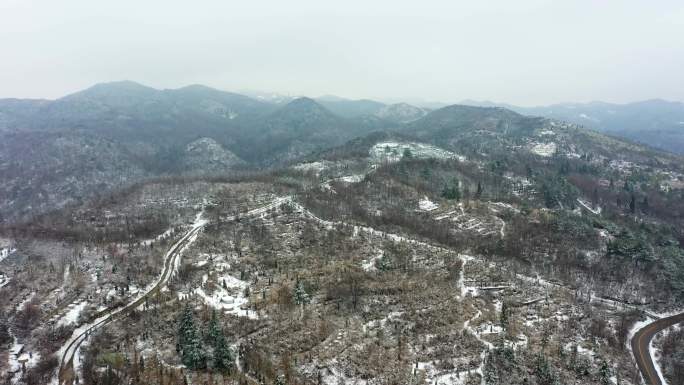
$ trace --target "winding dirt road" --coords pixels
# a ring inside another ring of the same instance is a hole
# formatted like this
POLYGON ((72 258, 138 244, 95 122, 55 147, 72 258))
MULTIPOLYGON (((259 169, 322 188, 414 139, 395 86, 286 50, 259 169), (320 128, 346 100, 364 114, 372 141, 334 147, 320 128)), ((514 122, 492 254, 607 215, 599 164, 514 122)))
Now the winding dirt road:
MULTIPOLYGON (((207 220, 201 220, 201 212, 197 217, 194 225, 182 238, 172 245, 165 256, 164 268, 161 275, 153 287, 130 303, 122 307, 108 309, 98 314, 96 319, 90 323, 80 327, 76 330, 61 352, 60 357, 60 365, 58 375, 58 381, 60 385, 70 385, 74 383, 75 376, 74 359, 80 347, 92 332, 112 322, 119 316, 142 305, 147 298, 149 298, 166 285, 173 274, 183 250, 197 235, 206 224, 207 220)), ((226 221, 233 221, 243 217, 249 217, 262 215, 284 203, 291 201, 291 196, 275 198, 272 202, 264 206, 236 215, 222 219, 226 221)))
POLYGON ((645 326, 637 331, 632 338, 630 342, 635 359, 645 384, 650 385, 664 385, 654 365, 653 358, 650 354, 649 346, 653 337, 663 330, 680 322, 684 322, 684 312, 676 315, 659 319, 645 326))
POLYGON ((136 308, 144 303, 145 299, 150 297, 166 285, 173 274, 176 265, 183 249, 188 244, 193 240, 194 236, 198 234, 206 222, 204 221, 198 221, 182 238, 172 245, 166 255, 163 272, 154 286, 136 299, 127 305, 122 307, 112 309, 108 309, 99 314, 98 318, 94 321, 78 329, 69 341, 64 350, 60 358, 60 366, 58 376, 59 384, 68 385, 73 384, 75 376, 74 365, 74 359, 80 347, 90 334, 96 329, 106 325, 115 320, 118 316, 136 308))

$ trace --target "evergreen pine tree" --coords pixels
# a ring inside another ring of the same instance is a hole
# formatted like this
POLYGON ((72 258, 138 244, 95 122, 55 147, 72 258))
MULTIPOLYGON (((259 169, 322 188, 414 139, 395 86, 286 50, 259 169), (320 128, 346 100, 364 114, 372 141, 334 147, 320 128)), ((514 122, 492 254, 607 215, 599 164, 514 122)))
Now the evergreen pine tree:
POLYGON ((186 339, 189 331, 193 326, 193 317, 192 310, 187 303, 183 310, 179 323, 177 346, 181 349, 177 350, 181 351, 186 344, 187 340, 186 339))
POLYGON ((196 370, 197 369, 202 369, 206 367, 206 355, 201 344, 201 342, 194 324, 189 330, 186 336, 186 343, 182 350, 182 362, 190 369, 196 370))
POLYGON ((376 259, 375 262, 375 266, 378 271, 382 271, 382 272, 391 270, 392 266, 392 262, 390 256, 385 253, 381 256, 382 257, 376 259))
POLYGON ((212 316, 209 323, 208 331, 207 335, 208 341, 212 344, 222 335, 218 320, 215 308, 212 312, 212 316))
POLYGON ((493 361, 493 357, 494 353, 490 351, 485 359, 485 363, 483 373, 484 380, 484 384, 489 385, 494 385, 499 383, 499 379, 496 368, 493 361))
POLYGON ((548 385, 555 385, 559 383, 557 375, 553 372, 551 367, 548 361, 544 355, 540 353, 537 355, 535 371, 537 378, 539 384, 548 385))
POLYGON ((413 157, 412 151, 408 147, 403 150, 403 152, 402 157, 405 159, 412 159, 413 157))
POLYGON ((481 182, 478 182, 477 190, 475 196, 476 200, 477 199, 481 198, 483 192, 483 188, 481 182))
POLYGON ((508 329, 509 321, 509 311, 508 306, 506 302, 503 302, 500 317, 500 323, 503 330, 505 331, 508 329))
POLYGON ((178 346, 180 350, 182 361, 189 369, 200 369, 205 367, 206 363, 206 356, 201 345, 201 343, 193 318, 192 310, 188 304, 186 304, 179 323, 178 342, 178 346))
POLYGON ((608 364, 605 360, 603 360, 599 369, 598 378, 599 376, 599 383, 602 385, 609 385, 612 383, 610 378, 611 376, 611 372, 610 368, 608 364))
POLYGON ((303 285, 302 281, 298 280, 294 290, 294 302, 298 305, 305 305, 309 303, 310 302, 310 298, 303 285))
POLYGON ((442 195, 445 199, 454 200, 460 200, 461 196, 458 179, 454 178, 451 184, 446 184, 443 189, 442 191, 442 195))
POLYGON ((432 174, 431 170, 426 166, 422 169, 421 174, 421 175, 424 179, 428 180, 431 178, 432 174))
POLYGON ((220 371, 225 371, 229 372, 232 370, 234 363, 234 359, 233 354, 223 334, 220 333, 214 342, 213 363, 214 368, 220 371))

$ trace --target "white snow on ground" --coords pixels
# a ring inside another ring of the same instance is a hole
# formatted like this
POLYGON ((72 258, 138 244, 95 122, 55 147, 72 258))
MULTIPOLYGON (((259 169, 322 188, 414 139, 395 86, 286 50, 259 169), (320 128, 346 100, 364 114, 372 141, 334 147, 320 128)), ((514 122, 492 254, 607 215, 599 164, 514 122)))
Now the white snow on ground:
POLYGON ((548 143, 535 143, 530 150, 531 152, 540 156, 546 157, 550 157, 556 152, 557 146, 553 141, 548 143))
POLYGON ((363 174, 353 174, 355 175, 350 175, 341 177, 336 179, 336 180, 347 183, 356 183, 360 182, 364 179, 365 175, 363 174))
MULTIPOLYGON (((8 246, 5 247, 0 248, 0 263, 7 258, 11 254, 16 251, 16 249, 9 247, 9 241, 2 239, 0 244, 8 246)), ((5 273, 0 272, 0 288, 4 287, 10 282, 10 278, 4 274, 5 273)))
POLYGON ((540 131, 539 134, 541 136, 555 135, 554 131, 550 130, 542 130, 544 131, 540 131))
POLYGON ((367 380, 348 377, 343 371, 338 368, 339 364, 335 358, 328 364, 326 368, 327 370, 322 373, 322 384, 327 385, 337 385, 341 384, 348 385, 366 385, 368 384, 367 380))
POLYGON ((451 211, 450 211, 441 215, 434 217, 435 220, 439 221, 450 217, 457 212, 457 210, 453 210, 451 211))
MULTIPOLYGON (((178 257, 174 261, 174 267, 172 275, 176 275, 180 267, 181 261, 180 255, 198 238, 199 232, 195 231, 188 239, 188 241, 184 247, 178 251, 178 257)), ((191 230, 192 231, 204 226, 208 221, 201 219, 202 212, 197 214, 191 230)), ((165 256, 165 260, 167 259, 175 248, 171 247, 165 256)))
POLYGON ((443 371, 439 371, 432 362, 417 362, 418 369, 424 371, 428 384, 445 385, 460 385, 464 384, 467 377, 466 371, 462 373, 455 370, 443 371))
POLYGON ((32 300, 36 293, 35 292, 31 292, 24 300, 17 305, 16 311, 17 311, 21 310, 24 306, 32 300))
POLYGON ((462 264, 457 285, 459 287, 460 291, 460 296, 461 298, 465 296, 468 289, 465 285, 464 282, 464 274, 466 263, 474 259, 474 257, 467 255, 459 255, 460 260, 461 258, 462 264))
MULTIPOLYGON (((649 345, 649 355, 650 355, 657 373, 663 385, 668 385, 663 375, 659 360, 661 354, 655 349, 654 345, 655 335, 649 345)), ((625 343, 630 352, 632 357, 634 356, 631 346, 631 341, 637 331, 655 321, 655 317, 649 317, 645 320, 635 323, 629 331, 625 343)), ((660 318, 681 314, 682 310, 677 310, 664 313, 653 314, 660 318)))
MULTIPOLYGON (((292 196, 284 196, 282 197, 277 197, 270 203, 264 206, 248 211, 245 213, 240 214, 240 217, 254 217, 259 216, 264 217, 269 211, 277 208, 284 204, 292 201, 292 196)), ((228 216, 223 220, 231 221, 236 219, 236 216, 228 216)))
POLYGON ((17 250, 15 249, 7 247, 5 248, 0 249, 0 262, 1 262, 5 259, 11 254, 17 250))
POLYGON ((317 173, 318 173, 326 169, 327 165, 323 162, 319 161, 314 161, 316 162, 301 163, 297 164, 293 168, 300 171, 313 171, 317 173))
POLYGON ((426 196, 424 198, 419 201, 419 210, 422 211, 427 212, 432 211, 438 208, 440 206, 439 205, 433 202, 426 196))
MULTIPOLYGON (((510 210, 516 213, 519 213, 520 211, 512 205, 508 203, 502 202, 488 202, 490 206, 496 206, 502 209, 509 210, 510 210)), ((497 213, 499 212, 498 209, 490 207, 491 210, 497 213)))
POLYGON ((480 384, 484 384, 484 374, 483 370, 485 362, 486 355, 488 351, 494 348, 493 344, 481 338, 476 332, 470 325, 470 323, 480 317, 482 311, 478 311, 475 316, 468 320, 464 324, 464 329, 468 330, 479 342, 486 346, 486 349, 481 352, 480 356, 481 362, 476 371, 480 376, 482 380, 480 384))
POLYGON ((656 351, 655 347, 654 346, 654 339, 651 339, 651 341, 649 345, 649 355, 650 355, 654 365, 656 371, 660 380, 662 385, 668 385, 664 377, 661 366, 659 361, 660 355, 660 353, 656 351))
MULTIPOLYGON (((246 282, 238 279, 228 274, 217 277, 217 285, 215 286, 213 294, 209 295, 205 292, 203 288, 196 288, 193 292, 202 298, 206 304, 216 309, 220 309, 227 314, 232 314, 238 316, 247 317, 251 319, 258 319, 258 313, 243 308, 241 307, 248 303, 248 298, 244 296, 244 290, 250 285, 246 282), (222 287, 225 282, 226 288, 222 287)), ((206 274, 203 278, 203 284, 207 282, 208 277, 206 274)))
POLYGON ((505 231, 506 223, 503 219, 496 217, 501 223, 502 224, 500 229, 499 231, 501 239, 504 239, 505 237, 505 231))
POLYGON ((664 318, 672 316, 679 314, 684 313, 684 309, 675 309, 677 310, 673 310, 666 312, 657 312, 659 313, 654 312, 650 312, 650 314, 652 314, 658 317, 659 318, 664 318))
POLYGON ((79 316, 82 311, 88 303, 87 301, 83 301, 80 303, 74 303, 69 305, 69 309, 67 313, 57 322, 57 326, 72 324, 76 324, 79 316))
MULTIPOLYGON (((61 359, 66 356, 73 355, 76 373, 80 373, 80 351, 83 344, 78 342, 85 341, 89 336, 89 332, 106 323, 125 308, 125 306, 104 315, 88 323, 82 325, 73 331, 71 336, 57 352, 57 356, 61 359)), ((168 260, 172 253, 176 252, 177 256, 174 260, 174 269, 177 269, 180 260, 180 256, 183 252, 197 237, 198 229, 205 225, 207 221, 201 218, 204 212, 199 212, 196 217, 191 230, 174 244, 165 255, 164 260, 168 260), (181 250, 176 250, 176 246, 185 240, 189 241, 181 250)), ((133 303, 142 297, 158 283, 165 279, 169 278, 178 270, 174 270, 171 274, 164 274, 164 271, 161 272, 158 279, 151 283, 128 303, 133 303)), ((57 379, 55 375, 50 383, 56 383, 57 379)), ((64 363, 60 362, 60 365, 64 363)))
POLYGON ((17 342, 16 337, 9 351, 9 372, 17 374, 12 379, 12 384, 18 384, 22 374, 21 372, 24 365, 27 370, 37 364, 40 358, 40 354, 36 352, 23 352, 24 345, 17 342))
POLYGON ((592 208, 590 204, 579 198, 577 198, 578 203, 584 207, 586 209, 594 214, 599 215, 600 215, 602 210, 600 206, 596 206, 596 208, 592 208))
MULTIPOLYGON (((12 347, 10 347, 8 360, 9 364, 10 372, 18 374, 12 378, 12 384, 18 384, 21 376, 21 371, 23 364, 28 369, 34 366, 38 361, 40 357, 37 353, 23 351, 24 345, 19 343, 15 336, 10 331, 13 341, 12 347)), ((24 300, 17 305, 16 310, 17 311, 21 310, 24 306, 32 300, 36 293, 32 291, 24 300)))
POLYGON ((458 159, 465 162, 465 157, 432 145, 422 143, 408 142, 398 143, 400 142, 379 142, 371 148, 369 153, 373 162, 380 162, 384 161, 389 162, 396 162, 402 159, 408 149, 413 157, 418 158, 458 159))
MULTIPOLYGON (((654 321, 654 318, 649 317, 645 320, 639 321, 635 323, 629 331, 626 339, 625 344, 627 348, 630 352, 631 357, 634 357, 634 353, 632 349, 631 342, 636 332, 654 321)), ((649 353, 653 361, 659 376, 663 384, 667 385, 663 378, 661 370, 658 362, 654 353, 653 344, 653 340, 651 340, 651 344, 649 346, 649 353)))
POLYGON ((152 239, 145 240, 141 242, 141 245, 146 246, 148 246, 154 242, 168 237, 172 235, 174 231, 174 227, 168 229, 163 233, 152 239))
MULTIPOLYGON (((354 234, 357 234, 361 231, 373 235, 385 238, 393 241, 394 242, 405 242, 409 244, 422 246, 433 250, 442 251, 448 251, 445 248, 433 245, 429 243, 402 236, 395 234, 389 233, 366 226, 353 225, 354 234)), ((347 223, 339 221, 328 221, 320 218, 296 202, 292 201, 291 197, 276 198, 281 204, 284 202, 289 202, 296 211, 322 225, 331 230, 335 225, 346 225, 347 223)))
POLYGON ((380 319, 374 319, 367 322, 362 326, 362 332, 366 333, 371 330, 375 330, 377 328, 385 328, 388 321, 394 320, 402 316, 405 313, 401 311, 392 311, 387 314, 384 318, 380 319))
POLYGON ((380 250, 378 254, 375 256, 367 260, 363 260, 361 266, 364 271, 368 271, 368 272, 376 270, 375 264, 377 260, 381 258, 384 254, 384 250, 380 250))

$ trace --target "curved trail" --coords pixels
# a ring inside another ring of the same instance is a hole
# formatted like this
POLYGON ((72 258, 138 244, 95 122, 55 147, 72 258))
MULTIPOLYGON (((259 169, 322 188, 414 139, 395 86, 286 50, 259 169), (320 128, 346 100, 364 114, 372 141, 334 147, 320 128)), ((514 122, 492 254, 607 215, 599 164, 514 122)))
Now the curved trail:
MULTIPOLYGON (((165 286, 173 275, 181 254, 185 247, 191 243, 208 221, 200 219, 202 213, 198 213, 194 226, 179 240, 173 244, 165 256, 164 267, 161 275, 152 288, 124 307, 107 309, 100 313, 97 319, 86 325, 82 326, 76 330, 66 346, 60 352, 60 365, 58 375, 58 381, 60 385, 72 385, 75 375, 74 366, 74 359, 80 347, 90 334, 95 330, 112 322, 118 315, 134 309, 143 304, 145 300, 165 286)), ((236 220, 242 217, 249 217, 257 215, 262 215, 286 202, 290 201, 291 197, 276 197, 271 203, 238 215, 230 216, 222 220, 231 221, 236 220)))
POLYGON ((59 383, 65 385, 73 383, 74 375, 74 358, 80 347, 90 334, 94 330, 106 325, 116 319, 118 315, 134 309, 143 304, 145 300, 165 286, 173 274, 176 265, 182 251, 194 238, 206 223, 205 221, 198 221, 185 235, 170 248, 166 255, 164 267, 162 274, 154 286, 132 302, 123 307, 105 310, 95 321, 79 328, 66 346, 60 358, 60 364, 58 377, 59 383))
POLYGON ((656 368, 651 355, 649 347, 654 336, 665 329, 676 324, 684 321, 684 312, 676 315, 659 319, 643 327, 636 332, 630 341, 634 357, 638 367, 641 372, 645 384, 650 385, 664 385, 661 377, 656 368))

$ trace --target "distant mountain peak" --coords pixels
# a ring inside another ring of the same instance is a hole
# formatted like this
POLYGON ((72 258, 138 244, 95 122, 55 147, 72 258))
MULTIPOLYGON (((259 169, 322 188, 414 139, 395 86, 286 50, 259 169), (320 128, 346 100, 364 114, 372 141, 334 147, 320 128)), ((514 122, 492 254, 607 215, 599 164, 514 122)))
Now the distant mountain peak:
POLYGON ((421 108, 402 102, 399 103, 388 105, 379 110, 375 115, 383 119, 395 122, 406 123, 419 119, 427 114, 427 111, 421 108))
POLYGON ((88 88, 66 96, 59 100, 76 100, 80 99, 89 100, 99 100, 105 103, 117 105, 124 104, 128 104, 139 98, 148 98, 160 92, 155 89, 133 81, 125 80, 120 81, 101 83, 96 84, 88 88))
POLYGON ((473 106, 458 104, 453 104, 434 111, 431 115, 433 114, 437 115, 456 114, 476 113, 479 114, 490 114, 494 113, 499 112, 512 116, 520 116, 520 114, 514 111, 504 107, 498 106, 473 106))
POLYGON ((176 90, 180 91, 184 91, 182 90, 189 91, 202 91, 217 92, 215 91, 222 92, 216 89, 205 85, 199 84, 191 84, 179 88, 176 90))
POLYGON ((318 114, 325 115, 334 116, 330 111, 320 104, 314 100, 308 97, 298 97, 288 103, 274 113, 275 115, 282 114, 318 114))
POLYGON ((123 81, 118 81, 98 83, 80 92, 86 93, 90 92, 113 91, 143 92, 156 92, 157 90, 153 88, 134 81, 128 80, 121 80, 123 81))

